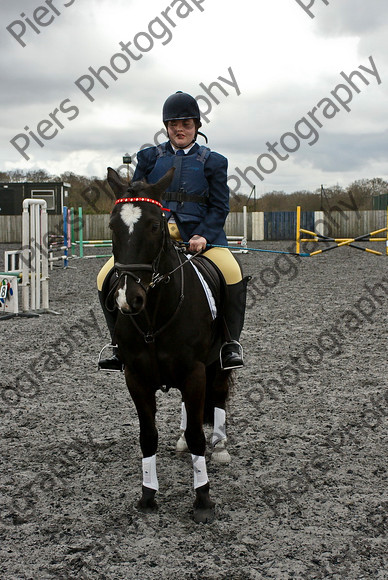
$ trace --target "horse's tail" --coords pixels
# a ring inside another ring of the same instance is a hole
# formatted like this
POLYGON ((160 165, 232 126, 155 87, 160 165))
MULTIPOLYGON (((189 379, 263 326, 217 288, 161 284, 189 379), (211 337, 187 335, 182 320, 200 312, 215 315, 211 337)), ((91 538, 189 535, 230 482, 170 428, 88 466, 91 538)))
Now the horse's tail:
POLYGON ((214 425, 214 408, 222 406, 223 408, 228 398, 232 384, 232 371, 222 371, 218 360, 207 366, 206 371, 206 392, 204 410, 204 424, 214 425))

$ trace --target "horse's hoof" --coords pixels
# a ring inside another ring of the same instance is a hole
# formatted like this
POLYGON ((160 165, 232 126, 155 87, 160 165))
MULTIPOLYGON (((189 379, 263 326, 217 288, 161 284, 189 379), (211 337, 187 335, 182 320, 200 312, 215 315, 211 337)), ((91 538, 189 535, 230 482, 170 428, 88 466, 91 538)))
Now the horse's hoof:
POLYGON ((195 508, 194 511, 194 521, 197 523, 211 523, 214 521, 215 517, 215 507, 210 507, 208 508, 195 508))
POLYGON ((140 499, 137 504, 137 506, 138 510, 145 514, 147 514, 156 513, 158 509, 158 505, 156 501, 151 502, 147 502, 145 503, 140 499))
POLYGON ((176 447, 176 451, 179 452, 187 452, 188 450, 188 448, 184 433, 183 432, 177 442, 176 447))
POLYGON ((231 456, 226 448, 226 439, 220 441, 215 444, 214 449, 211 456, 212 460, 216 463, 225 465, 229 464, 231 460, 231 456))
POLYGON ((137 508, 142 512, 147 514, 156 512, 158 509, 158 505, 154 498, 157 491, 152 489, 142 486, 142 495, 141 499, 137 502, 137 508))
POLYGON ((209 496, 209 483, 206 484, 196 489, 196 498, 193 505, 194 509, 194 521, 197 523, 210 523, 214 521, 215 517, 215 502, 212 501, 209 496))

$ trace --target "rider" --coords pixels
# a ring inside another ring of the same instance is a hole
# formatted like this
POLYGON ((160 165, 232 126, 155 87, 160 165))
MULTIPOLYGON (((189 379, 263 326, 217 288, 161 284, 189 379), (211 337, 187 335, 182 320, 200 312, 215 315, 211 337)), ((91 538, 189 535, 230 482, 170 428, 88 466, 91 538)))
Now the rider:
MULTIPOLYGON (((195 142, 201 126, 200 113, 197 102, 191 95, 179 91, 167 98, 163 108, 163 122, 168 133, 169 141, 160 145, 139 151, 137 155, 138 162, 133 178, 133 182, 145 178, 148 183, 156 183, 172 166, 176 168, 173 180, 168 191, 164 194, 163 205, 170 210, 168 224, 171 238, 188 242, 188 249, 192 254, 201 251, 221 270, 227 285, 227 297, 223 312, 227 330, 226 341, 221 350, 222 368, 229 369, 243 366, 242 348, 238 341, 243 326, 245 309, 247 278, 243 279, 240 266, 228 248, 206 248, 213 244, 227 246, 227 239, 223 227, 229 211, 229 189, 227 185, 227 159, 221 155, 204 146, 200 146, 195 142)), ((114 266, 112 257, 99 273, 97 280, 100 299, 113 342, 113 337, 116 315, 105 308, 105 300, 108 275, 114 266)), ((121 370, 122 365, 114 349, 114 357, 99 361, 99 368, 106 370, 121 370)))

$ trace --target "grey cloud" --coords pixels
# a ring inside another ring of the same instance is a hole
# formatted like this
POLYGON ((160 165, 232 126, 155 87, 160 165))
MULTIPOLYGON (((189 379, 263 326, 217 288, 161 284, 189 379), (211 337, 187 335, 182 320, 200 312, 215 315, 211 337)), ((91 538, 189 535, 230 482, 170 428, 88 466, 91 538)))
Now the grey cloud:
POLYGON ((344 133, 328 133, 321 136, 319 144, 311 148, 305 145, 299 151, 297 155, 300 161, 308 161, 314 168, 330 172, 347 172, 353 170, 359 170, 367 166, 370 161, 375 162, 388 159, 388 129, 377 133, 348 134, 344 133))
POLYGON ((340 1, 330 3, 327 9, 320 11, 314 22, 317 31, 326 37, 334 36, 355 35, 364 35, 374 32, 381 27, 385 27, 388 22, 388 4, 383 0, 338 0, 340 1))
MULTIPOLYGON (((202 38, 200 27, 195 29, 197 44, 185 43, 190 28, 179 25, 176 30, 176 47, 187 53, 187 68, 176 71, 172 55, 160 47, 146 54, 106 89, 97 84, 94 92, 95 102, 89 102, 74 85, 75 79, 88 72, 88 66, 98 67, 108 64, 120 41, 129 41, 147 20, 139 11, 131 18, 141 1, 78 0, 39 35, 30 35, 30 45, 23 49, 4 31, 0 38, 1 55, 0 74, 4 81, 0 96, 0 123, 2 127, 2 163, 22 159, 9 144, 9 139, 28 125, 33 128, 67 97, 80 108, 80 114, 42 148, 32 143, 35 166, 49 167, 50 161, 68 159, 72 153, 87 151, 92 161, 85 169, 91 168, 93 155, 119 160, 125 151, 132 153, 142 144, 153 139, 155 132, 161 128, 161 106, 166 97, 177 90, 187 91, 194 95, 201 94, 200 82, 208 84, 232 65, 238 79, 240 70, 249 68, 257 86, 248 90, 242 84, 240 97, 221 99, 221 106, 213 106, 209 124, 204 123, 203 130, 209 137, 209 145, 229 158, 231 171, 237 164, 241 167, 254 164, 257 156, 267 151, 266 142, 278 140, 283 133, 293 130, 295 123, 305 115, 341 81, 340 71, 344 69, 340 53, 330 75, 322 72, 314 82, 298 75, 285 83, 283 73, 289 64, 287 49, 274 29, 274 43, 267 49, 282 52, 283 65, 278 71, 278 80, 265 90, 268 84, 260 64, 272 55, 253 51, 254 41, 244 37, 244 30, 236 29, 232 37, 224 38, 222 27, 215 27, 214 45, 218 48, 210 52, 202 38), (114 30, 97 28, 93 12, 94 6, 107 6, 128 20, 127 33, 117 35, 114 30), (105 108, 118 112, 111 124, 97 114, 105 108)), ((367 59, 372 53, 383 82, 378 89, 366 86, 357 98, 360 102, 350 114, 343 110, 333 119, 325 120, 318 142, 311 147, 304 141, 292 157, 294 173, 311 165, 313 172, 345 172, 367 167, 368 162, 387 158, 386 133, 387 106, 385 101, 388 46, 388 4, 379 0, 334 0, 311 21, 302 12, 297 18, 307 18, 307 24, 329 43, 332 37, 360 36, 359 55, 353 65, 368 64, 367 59), (349 135, 343 126, 351 118, 355 125, 349 135), (377 98, 370 98, 368 91, 374 91, 377 98)), ((28 13, 43 2, 39 0, 14 2, 2 0, 2 25, 18 17, 21 11, 28 13)), ((263 183, 285 180, 291 169, 291 162, 280 162, 278 170, 263 183)), ((261 25, 271 26, 262 7, 261 25)), ((229 1, 227 14, 230 19, 234 11, 229 1)), ((308 48, 300 47, 301 59, 308 48)), ((154 13, 170 4, 167 0, 154 13)), ((203 18, 207 18, 210 11, 206 6, 203 18)), ((321 63, 315 62, 318 73, 321 63)))

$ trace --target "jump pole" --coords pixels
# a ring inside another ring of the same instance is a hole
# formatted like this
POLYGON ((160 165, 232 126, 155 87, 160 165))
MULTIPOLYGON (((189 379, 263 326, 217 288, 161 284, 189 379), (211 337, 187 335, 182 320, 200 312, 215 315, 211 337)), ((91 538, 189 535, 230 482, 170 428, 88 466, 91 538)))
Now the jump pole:
POLYGON ((296 249, 297 253, 300 253, 300 242, 334 242, 336 245, 325 248, 322 250, 317 250, 310 253, 310 257, 347 245, 356 249, 376 255, 381 256, 381 252, 377 251, 357 245, 353 242, 361 241, 368 242, 386 242, 386 255, 388 255, 388 206, 387 209, 387 222, 386 227, 354 238, 334 238, 327 236, 301 228, 300 226, 301 218, 300 220, 301 211, 300 206, 297 206, 296 245, 296 249), (303 233, 312 236, 311 238, 301 238, 300 233, 303 233), (376 237, 377 234, 381 234, 384 232, 386 233, 385 237, 376 237))
POLYGON ((65 205, 63 208, 63 226, 64 248, 64 255, 63 264, 64 268, 68 268, 68 209, 65 205))
POLYGON ((300 254, 300 233, 301 213, 301 207, 299 206, 297 206, 297 210, 296 221, 297 219, 296 228, 296 253, 299 254, 300 254))
MULTIPOLYGON (((386 239, 384 238, 378 238, 372 239, 373 236, 384 231, 387 229, 385 228, 354 238, 348 239, 338 242, 338 239, 331 238, 317 234, 324 241, 331 241, 336 243, 337 245, 329 247, 310 253, 310 256, 312 256, 341 247, 347 245, 360 250, 365 251, 372 254, 381 256, 382 253, 368 248, 364 248, 360 246, 354 244, 354 242, 359 241, 381 241, 386 239), (368 236, 372 236, 370 239, 368 236)), ((300 230, 303 232, 310 233, 306 230, 300 230)))
POLYGON ((387 257, 388 255, 388 204, 387 206, 387 224, 386 222, 387 230, 387 241, 385 243, 387 257))
POLYGON ((74 226, 75 222, 74 213, 74 208, 70 208, 70 235, 69 244, 70 256, 73 257, 73 243, 72 243, 75 237, 75 231, 74 226))
POLYGON ((227 235, 228 246, 235 244, 241 245, 241 249, 233 247, 229 247, 232 253, 248 253, 247 245, 248 233, 247 207, 243 205, 243 235, 227 235))
POLYGON ((112 254, 106 255, 93 255, 85 256, 84 251, 85 247, 107 247, 111 248, 112 244, 110 240, 84 240, 83 233, 83 214, 82 207, 78 207, 78 222, 79 226, 78 231, 78 241, 74 241, 74 245, 79 247, 79 258, 91 259, 94 258, 110 258, 112 254))
POLYGON ((78 207, 78 226, 79 224, 78 233, 79 240, 80 254, 80 258, 84 257, 83 256, 83 220, 82 207, 78 207))

